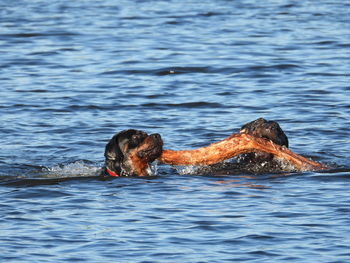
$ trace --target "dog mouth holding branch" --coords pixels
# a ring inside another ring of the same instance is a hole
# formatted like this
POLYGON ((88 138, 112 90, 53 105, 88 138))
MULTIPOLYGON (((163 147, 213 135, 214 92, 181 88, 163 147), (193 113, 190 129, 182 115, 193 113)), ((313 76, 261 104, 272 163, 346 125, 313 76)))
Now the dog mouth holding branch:
MULTIPOLYGON (((249 153, 238 155, 235 159, 230 162, 226 162, 222 167, 212 167, 215 168, 219 168, 223 171, 232 172, 229 170, 234 170, 238 172, 242 172, 258 174, 267 173, 276 173, 290 171, 295 168, 285 160, 277 157, 271 153, 256 150, 249 153)), ((274 121, 270 121, 260 118, 242 126, 239 131, 240 134, 248 134, 258 138, 262 138, 275 144, 287 148, 289 147, 289 143, 288 138, 278 123, 274 121)))
POLYGON ((163 142, 159 134, 153 134, 149 135, 145 132, 138 130, 130 129, 119 132, 110 139, 105 148, 105 166, 102 172, 102 175, 112 176, 116 177, 121 176, 147 176, 152 175, 150 164, 160 156, 162 152, 163 142))
MULTIPOLYGON (((239 133, 235 133, 223 140, 216 142, 204 147, 191 150, 180 150, 176 151, 163 149, 163 142, 159 134, 153 134, 149 135, 142 131, 130 129, 120 132, 113 136, 106 146, 105 151, 105 166, 101 175, 120 176, 147 176, 152 175, 150 165, 153 161, 158 160, 164 164, 180 166, 197 166, 206 167, 208 173, 214 173, 217 168, 226 168, 225 174, 241 172, 247 172, 246 167, 255 167, 254 173, 276 172, 276 163, 286 163, 294 168, 287 170, 300 171, 320 170, 329 168, 324 165, 297 154, 288 149, 289 143, 287 137, 277 122, 260 118, 242 126, 239 133), (237 157, 238 162, 233 165, 228 166, 223 161, 234 158, 232 157, 237 157)), ((283 168, 279 170, 283 172, 283 168)))

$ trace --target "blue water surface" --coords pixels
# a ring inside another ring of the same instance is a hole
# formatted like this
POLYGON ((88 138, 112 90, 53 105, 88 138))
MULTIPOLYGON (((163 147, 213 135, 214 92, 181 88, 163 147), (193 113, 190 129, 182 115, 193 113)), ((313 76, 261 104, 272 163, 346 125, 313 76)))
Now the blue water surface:
POLYGON ((349 81, 350 35, 350 4, 346 1, 240 0, 196 1, 132 0, 66 1, 62 0, 48 1, 3 0, 0 4, 0 180, 0 262, 319 262, 350 262, 350 168, 349 157, 350 117, 349 81), (148 178, 125 178, 103 179, 96 176, 103 164, 104 146, 114 133, 130 128, 161 134, 166 149, 192 149, 223 139, 257 117, 278 121, 288 136, 291 150, 332 167, 324 171, 253 175, 244 173, 221 176, 214 173, 203 176, 194 175, 194 167, 176 167, 154 164, 156 175, 148 178))

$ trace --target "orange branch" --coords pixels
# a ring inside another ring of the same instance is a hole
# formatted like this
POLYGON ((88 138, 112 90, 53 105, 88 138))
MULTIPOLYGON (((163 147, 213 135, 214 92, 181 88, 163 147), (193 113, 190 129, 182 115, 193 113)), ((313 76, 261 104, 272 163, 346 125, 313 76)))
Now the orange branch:
POLYGON ((315 170, 326 169, 327 167, 290 151, 288 148, 274 144, 273 142, 260 138, 255 137, 245 133, 241 133, 239 134, 234 134, 223 140, 198 149, 188 150, 181 150, 177 151, 171 150, 163 150, 162 154, 159 159, 163 164, 178 165, 211 165, 244 153, 260 151, 270 153, 283 160, 285 160, 292 164, 297 170, 315 170))

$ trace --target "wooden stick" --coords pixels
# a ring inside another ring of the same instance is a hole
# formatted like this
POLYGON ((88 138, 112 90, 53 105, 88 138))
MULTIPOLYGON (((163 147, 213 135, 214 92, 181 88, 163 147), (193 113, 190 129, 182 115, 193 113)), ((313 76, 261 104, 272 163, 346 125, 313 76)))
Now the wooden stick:
POLYGON ((209 145, 209 146, 191 150, 181 150, 177 151, 173 150, 163 150, 162 154, 159 159, 163 164, 178 165, 211 165, 244 153, 260 151, 273 154, 278 158, 287 161, 293 165, 296 169, 301 171, 326 169, 326 166, 311 160, 292 152, 288 148, 274 144, 273 142, 265 139, 255 137, 245 133, 241 133, 239 134, 234 134, 223 140, 209 145))

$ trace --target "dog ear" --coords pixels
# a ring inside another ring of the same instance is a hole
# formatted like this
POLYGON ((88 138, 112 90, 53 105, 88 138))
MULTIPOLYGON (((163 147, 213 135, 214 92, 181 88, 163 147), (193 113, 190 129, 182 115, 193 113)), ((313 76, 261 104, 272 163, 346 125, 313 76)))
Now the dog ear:
POLYGON ((104 154, 106 162, 106 165, 111 164, 112 164, 113 169, 116 166, 120 166, 120 164, 123 160, 123 154, 119 146, 119 140, 118 142, 119 133, 115 135, 114 135, 107 144, 105 148, 105 152, 104 154))

